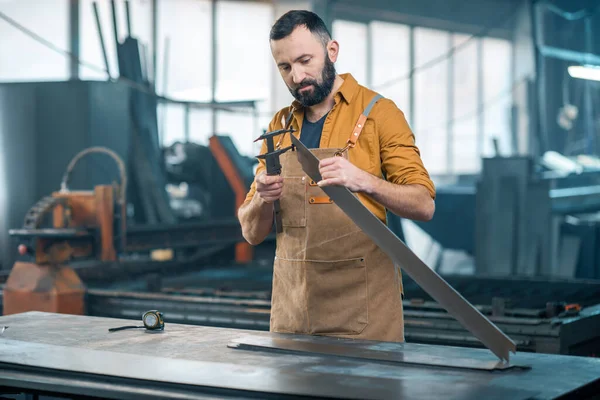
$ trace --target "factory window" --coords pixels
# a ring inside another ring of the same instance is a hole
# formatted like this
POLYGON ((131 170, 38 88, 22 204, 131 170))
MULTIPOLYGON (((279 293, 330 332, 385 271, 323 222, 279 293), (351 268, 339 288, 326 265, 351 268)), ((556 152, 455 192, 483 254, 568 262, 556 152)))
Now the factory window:
POLYGON ((448 173, 460 174, 478 171, 480 167, 478 125, 479 118, 478 114, 479 102, 478 93, 479 71, 477 63, 479 44, 479 39, 471 39, 469 35, 453 34, 453 45, 455 49, 452 68, 452 112, 450 128, 450 144, 451 148, 448 173))
POLYGON ((512 100, 511 45, 509 41, 492 38, 484 38, 482 45, 483 79, 483 113, 482 113, 484 132, 483 155, 488 156, 494 155, 492 138, 497 138, 501 155, 509 155, 513 145, 511 135, 511 108, 512 100))
MULTIPOLYGON (((79 12, 80 24, 80 58, 83 62, 80 66, 80 78, 84 80, 104 80, 108 78, 107 74, 92 4, 96 0, 80 0, 79 12)), ((150 78, 153 78, 152 63, 152 11, 151 2, 144 0, 129 1, 130 7, 131 36, 139 41, 143 65, 147 65, 147 72, 150 78)), ((118 63, 112 15, 112 9, 109 2, 97 2, 99 17, 111 75, 115 79, 118 75, 118 63)), ((118 37, 119 42, 122 43, 128 35, 128 31, 125 2, 115 2, 118 37)))
POLYGON ((65 0, 31 0, 26 2, 14 0, 9 1, 0 1, 0 12, 20 27, 15 26, 2 17, 0 23, 0 81, 8 82, 13 81, 57 81, 69 79, 69 57, 59 51, 69 51, 69 2, 65 0), (52 49, 47 45, 40 42, 39 36, 56 49, 52 49))
POLYGON ((424 28, 415 28, 415 66, 421 69, 414 75, 414 108, 414 120, 413 127, 417 145, 422 152, 422 159, 431 174, 442 174, 447 172, 448 160, 448 102, 448 60, 444 59, 432 64, 433 60, 448 52, 450 47, 449 32, 424 28))
MULTIPOLYGON (((211 0, 159 0, 157 11, 157 67, 156 82, 157 92, 181 100, 206 102, 211 100, 211 78, 212 68, 211 57, 212 37, 211 0)), ((164 145, 169 145, 176 141, 188 139, 198 142, 209 136, 210 130, 210 111, 189 108, 189 118, 184 106, 177 104, 159 106, 159 128, 163 127, 161 137, 164 145)))
POLYGON ((333 36, 340 42, 341 52, 337 65, 338 72, 352 72, 359 81, 372 89, 393 100, 404 113, 413 130, 425 164, 432 175, 467 174, 480 172, 481 158, 494 155, 493 139, 497 138, 501 155, 509 155, 513 146, 511 132, 512 76, 511 72, 512 54, 511 41, 485 37, 481 38, 447 31, 372 20, 369 24, 353 21, 335 20, 333 24, 333 36), (411 59, 411 43, 414 49, 414 59, 411 59))
POLYGON ((228 101, 256 100, 259 117, 254 117, 251 108, 236 111, 217 111, 216 133, 230 136, 239 152, 249 156, 258 154, 261 143, 253 143, 253 140, 261 134, 261 128, 266 129, 272 117, 271 84, 273 77, 273 62, 268 40, 269 28, 273 22, 273 5, 257 2, 237 1, 216 2, 217 22, 217 34, 216 38, 217 54, 216 101, 228 101), (236 33, 240 27, 243 27, 243 34, 236 33))
POLYGON ((339 57, 336 63, 336 69, 338 73, 351 73, 358 82, 363 85, 368 85, 367 66, 368 53, 367 34, 367 25, 365 24, 341 20, 337 20, 333 22, 332 36, 337 39, 340 45, 339 57))
POLYGON ((401 109, 409 122, 411 113, 410 104, 410 81, 409 77, 410 67, 410 30, 408 26, 377 21, 370 24, 370 39, 371 48, 370 67, 371 75, 369 85, 385 97, 394 101, 397 106, 401 109))

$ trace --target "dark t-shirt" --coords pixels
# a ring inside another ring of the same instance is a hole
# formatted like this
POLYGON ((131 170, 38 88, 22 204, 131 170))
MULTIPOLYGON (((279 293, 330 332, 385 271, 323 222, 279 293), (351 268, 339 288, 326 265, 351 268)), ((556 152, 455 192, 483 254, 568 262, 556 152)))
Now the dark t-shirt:
POLYGON ((320 141, 323 127, 327 114, 325 114, 321 119, 316 122, 312 123, 307 120, 306 117, 304 118, 301 131, 300 140, 307 148, 311 149, 320 148, 320 141))

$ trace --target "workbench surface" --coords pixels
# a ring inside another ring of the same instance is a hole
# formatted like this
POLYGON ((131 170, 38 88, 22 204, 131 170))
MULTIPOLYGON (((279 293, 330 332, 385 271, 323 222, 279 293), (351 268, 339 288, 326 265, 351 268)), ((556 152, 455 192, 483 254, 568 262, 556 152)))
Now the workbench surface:
MULTIPOLYGON (((227 346, 245 338, 295 340, 304 343, 320 345, 344 346, 348 341, 322 337, 282 335, 263 332, 174 324, 165 321, 165 332, 153 333, 141 329, 108 332, 108 328, 126 325, 141 325, 141 319, 127 320, 35 312, 0 317, 0 327, 9 326, 0 336, 0 395, 3 386, 33 391, 42 390, 58 393, 91 395, 109 398, 131 399, 136 398, 237 398, 285 396, 375 399, 386 398, 421 399, 433 398, 456 399, 552 399, 579 390, 597 390, 600 385, 600 359, 530 353, 519 353, 511 357, 512 368, 491 371, 479 369, 439 366, 440 360, 451 360, 454 365, 493 364, 499 360, 488 350, 442 346, 369 342, 369 349, 383 349, 398 360, 421 354, 424 359, 437 360, 438 366, 374 360, 318 354, 270 351, 265 349, 235 349, 227 346)), ((348 355, 358 349, 350 345, 348 355)))

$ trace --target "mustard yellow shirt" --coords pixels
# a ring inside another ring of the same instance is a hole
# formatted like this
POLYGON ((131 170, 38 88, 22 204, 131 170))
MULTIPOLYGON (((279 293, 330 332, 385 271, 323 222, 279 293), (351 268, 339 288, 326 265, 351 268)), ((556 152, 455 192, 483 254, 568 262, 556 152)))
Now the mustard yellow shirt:
MULTIPOLYGON (((385 177, 389 182, 400 185, 419 184, 427 188, 432 198, 435 198, 435 187, 421 159, 419 150, 415 143, 415 138, 402 112, 391 99, 381 98, 372 108, 355 147, 348 150, 348 159, 356 166, 378 177, 385 177)), ((334 96, 334 105, 324 122, 319 148, 343 148, 351 134, 359 117, 376 93, 360 84, 349 74, 340 74, 344 81, 334 96)), ((295 130, 294 134, 297 138, 301 132, 304 115, 304 110, 300 102, 294 101, 290 107, 285 107, 276 114, 269 124, 268 131, 282 129, 285 120, 291 111, 293 115, 291 126, 295 130)), ((359 198, 376 216, 385 221, 385 208, 364 193, 356 193, 359 198)), ((251 200, 256 190, 256 184, 254 180, 246 197, 245 204, 251 200)), ((255 175, 257 175, 266 169, 265 161, 261 159, 255 175)), ((289 134, 284 137, 281 146, 286 147, 291 145, 289 134)), ((266 142, 262 143, 261 155, 266 152, 266 142)), ((277 144, 281 135, 274 139, 277 144)))

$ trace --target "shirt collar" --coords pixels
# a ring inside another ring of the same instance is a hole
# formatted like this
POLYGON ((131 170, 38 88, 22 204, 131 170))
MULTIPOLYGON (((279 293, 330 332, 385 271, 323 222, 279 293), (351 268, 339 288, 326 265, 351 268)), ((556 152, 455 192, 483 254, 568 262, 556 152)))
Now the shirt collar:
POLYGON ((358 82, 355 79, 350 73, 340 74, 344 81, 340 88, 338 92, 343 99, 349 104, 357 92, 359 88, 358 82))

